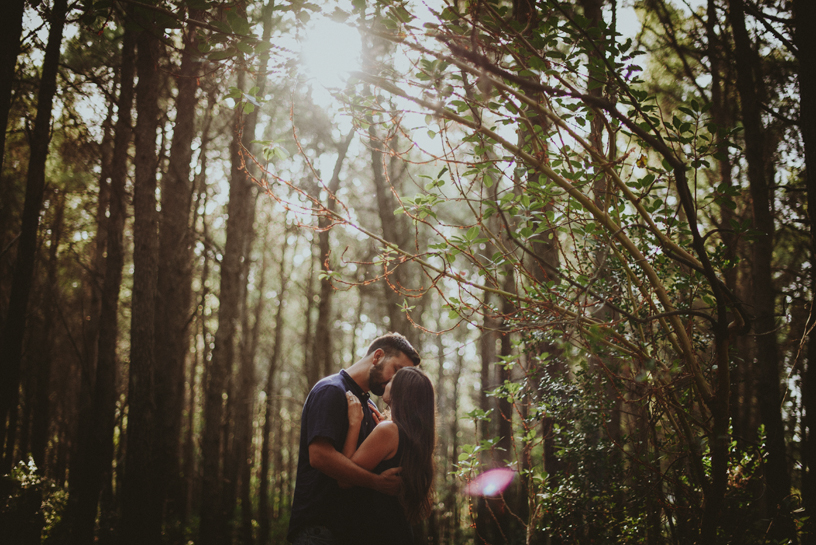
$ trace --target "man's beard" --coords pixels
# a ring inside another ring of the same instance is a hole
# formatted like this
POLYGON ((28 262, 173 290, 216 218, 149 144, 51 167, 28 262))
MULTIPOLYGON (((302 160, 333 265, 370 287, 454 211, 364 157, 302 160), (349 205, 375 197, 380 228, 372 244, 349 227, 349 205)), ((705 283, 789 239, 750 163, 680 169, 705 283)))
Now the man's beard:
POLYGON ((387 382, 383 378, 384 361, 382 361, 370 369, 369 374, 369 387, 372 394, 379 396, 383 396, 387 382))

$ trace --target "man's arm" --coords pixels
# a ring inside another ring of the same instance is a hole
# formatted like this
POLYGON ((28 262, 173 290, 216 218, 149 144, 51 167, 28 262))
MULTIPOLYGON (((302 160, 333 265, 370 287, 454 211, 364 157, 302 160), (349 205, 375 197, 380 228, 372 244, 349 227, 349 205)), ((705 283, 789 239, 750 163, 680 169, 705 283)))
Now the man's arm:
POLYGON ((401 479, 399 475, 400 468, 390 469, 378 475, 364 469, 357 465, 335 449, 328 439, 318 437, 313 440, 309 447, 309 462, 311 466, 333 479, 353 485, 372 489, 393 496, 398 493, 401 485, 401 479))

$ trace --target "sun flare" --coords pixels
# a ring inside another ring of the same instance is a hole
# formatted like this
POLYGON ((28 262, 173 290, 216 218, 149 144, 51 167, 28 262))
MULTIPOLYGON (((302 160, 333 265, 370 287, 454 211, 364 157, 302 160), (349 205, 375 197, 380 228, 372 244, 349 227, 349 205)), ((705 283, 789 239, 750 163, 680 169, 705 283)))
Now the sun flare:
POLYGON ((309 78, 314 80, 324 87, 334 88, 343 86, 349 72, 360 68, 361 41, 358 31, 348 26, 326 19, 318 19, 308 32, 302 47, 301 55, 304 71, 309 78))

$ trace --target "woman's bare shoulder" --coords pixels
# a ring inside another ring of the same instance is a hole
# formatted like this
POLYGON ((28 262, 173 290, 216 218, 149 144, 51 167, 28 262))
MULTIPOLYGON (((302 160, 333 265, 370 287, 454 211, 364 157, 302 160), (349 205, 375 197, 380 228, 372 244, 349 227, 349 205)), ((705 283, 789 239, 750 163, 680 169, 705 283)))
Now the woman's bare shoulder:
POLYGON ((398 428, 397 424, 390 420, 383 420, 377 424, 374 431, 380 430, 379 433, 389 433, 398 434, 398 428))
POLYGON ((390 420, 384 420, 377 424, 377 425, 372 432, 372 435, 377 434, 379 440, 387 440, 390 442, 398 443, 399 439, 399 429, 396 423, 390 420))
POLYGON ((388 420, 384 420, 377 425, 372 432, 370 437, 375 437, 375 440, 381 444, 387 447, 387 453, 383 459, 390 459, 396 454, 399 444, 399 428, 395 422, 388 420))

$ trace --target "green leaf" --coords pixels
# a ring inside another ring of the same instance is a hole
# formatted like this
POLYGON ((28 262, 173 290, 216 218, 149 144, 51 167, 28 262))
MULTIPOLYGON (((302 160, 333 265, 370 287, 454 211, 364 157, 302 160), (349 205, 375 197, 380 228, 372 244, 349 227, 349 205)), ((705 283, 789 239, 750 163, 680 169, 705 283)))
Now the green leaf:
POLYGON ((227 59, 235 56, 238 52, 233 48, 232 47, 222 50, 217 50, 210 53, 207 57, 210 61, 218 61, 227 59))
POLYGON ((244 40, 236 43, 235 46, 238 50, 249 55, 254 54, 255 50, 254 44, 244 40))
POLYGON ((458 19, 459 15, 454 9, 450 7, 446 7, 442 12, 440 16, 442 20, 447 21, 452 21, 458 19))
POLYGON ((250 34, 251 30, 250 26, 246 18, 237 13, 234 9, 232 9, 225 12, 227 21, 232 31, 237 34, 247 35, 250 34))

